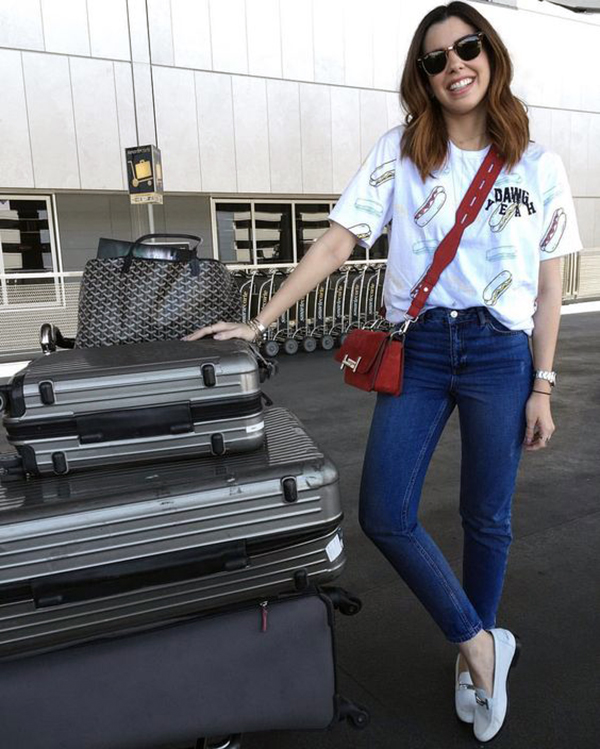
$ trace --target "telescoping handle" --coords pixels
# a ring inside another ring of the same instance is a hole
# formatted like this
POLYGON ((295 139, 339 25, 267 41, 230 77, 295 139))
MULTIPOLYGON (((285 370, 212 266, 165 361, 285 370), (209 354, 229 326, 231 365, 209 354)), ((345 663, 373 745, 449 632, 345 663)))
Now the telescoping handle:
POLYGON ((123 267, 123 272, 129 272, 133 258, 172 262, 189 262, 193 264, 192 273, 197 276, 198 257, 197 250, 203 241, 201 237, 189 234, 182 234, 165 233, 161 234, 151 234, 143 235, 133 242, 126 255, 123 267), (188 249, 151 244, 145 244, 149 240, 156 240, 159 239, 169 239, 173 240, 182 239, 189 240, 195 244, 188 249))
POLYGON ((19 599, 25 595, 33 598, 36 608, 44 608, 102 598, 138 590, 145 587, 180 582, 204 577, 225 571, 244 569, 249 563, 245 541, 235 541, 214 546, 197 548, 116 563, 54 575, 30 581, 27 592, 20 583, 18 589, 0 587, 0 603, 19 599))

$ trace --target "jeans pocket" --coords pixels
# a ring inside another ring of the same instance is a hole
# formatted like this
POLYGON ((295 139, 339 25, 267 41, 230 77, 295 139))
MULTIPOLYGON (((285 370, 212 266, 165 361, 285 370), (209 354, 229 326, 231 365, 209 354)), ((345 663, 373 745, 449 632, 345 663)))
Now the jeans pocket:
POLYGON ((491 312, 486 317, 486 327, 494 333, 502 335, 518 335, 524 332, 521 330, 512 330, 506 326, 494 317, 491 312))

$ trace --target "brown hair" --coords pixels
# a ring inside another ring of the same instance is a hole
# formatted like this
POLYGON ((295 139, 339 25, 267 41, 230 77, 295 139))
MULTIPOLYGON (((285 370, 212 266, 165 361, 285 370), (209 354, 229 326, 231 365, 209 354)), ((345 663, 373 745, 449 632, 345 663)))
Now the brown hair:
POLYGON ((519 160, 529 144, 529 123, 526 104, 512 94, 509 86, 513 76, 513 66, 507 49, 492 25, 475 9, 463 2, 456 1, 436 7, 423 18, 417 28, 408 51, 400 86, 400 100, 405 113, 405 127, 401 141, 401 152, 415 163, 423 181, 435 170, 442 166, 447 154, 448 135, 440 104, 430 93, 426 74, 417 62, 423 51, 423 42, 427 31, 432 24, 446 20, 451 16, 456 16, 486 34, 482 40, 490 62, 490 82, 484 99, 487 103, 487 131, 492 142, 502 155, 509 171, 519 160))

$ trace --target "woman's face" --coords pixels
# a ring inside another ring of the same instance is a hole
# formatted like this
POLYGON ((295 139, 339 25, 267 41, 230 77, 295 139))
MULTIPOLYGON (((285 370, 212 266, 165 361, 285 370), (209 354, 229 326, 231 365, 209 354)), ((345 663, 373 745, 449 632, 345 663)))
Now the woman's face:
MULTIPOLYGON (((445 68, 441 73, 431 76, 427 75, 427 79, 436 98, 445 109, 455 114, 465 114, 479 105, 484 98, 490 81, 490 68, 488 56, 484 46, 476 58, 464 62, 454 50, 449 51, 445 68), (449 89, 451 85, 464 79, 471 79, 469 85, 453 90, 449 89)), ((430 26, 425 35, 422 54, 448 47, 464 36, 476 32, 476 28, 457 17, 453 16, 445 20, 430 26)))

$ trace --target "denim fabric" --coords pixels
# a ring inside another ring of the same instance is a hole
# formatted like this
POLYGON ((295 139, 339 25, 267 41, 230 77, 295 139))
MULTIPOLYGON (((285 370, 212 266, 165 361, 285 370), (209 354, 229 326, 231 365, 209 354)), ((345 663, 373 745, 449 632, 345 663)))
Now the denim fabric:
POLYGON ((406 334, 404 384, 400 397, 378 394, 362 474, 359 517, 363 530, 384 554, 437 623, 448 641, 456 643, 470 639, 482 629, 495 628, 511 540, 511 505, 525 431, 525 406, 531 390, 534 371, 527 333, 509 330, 485 308, 477 307, 455 311, 438 307, 425 312, 406 334), (458 407, 461 438, 461 477, 459 510, 464 533, 462 586, 440 550, 416 517, 422 488, 429 461, 454 406, 458 407))

